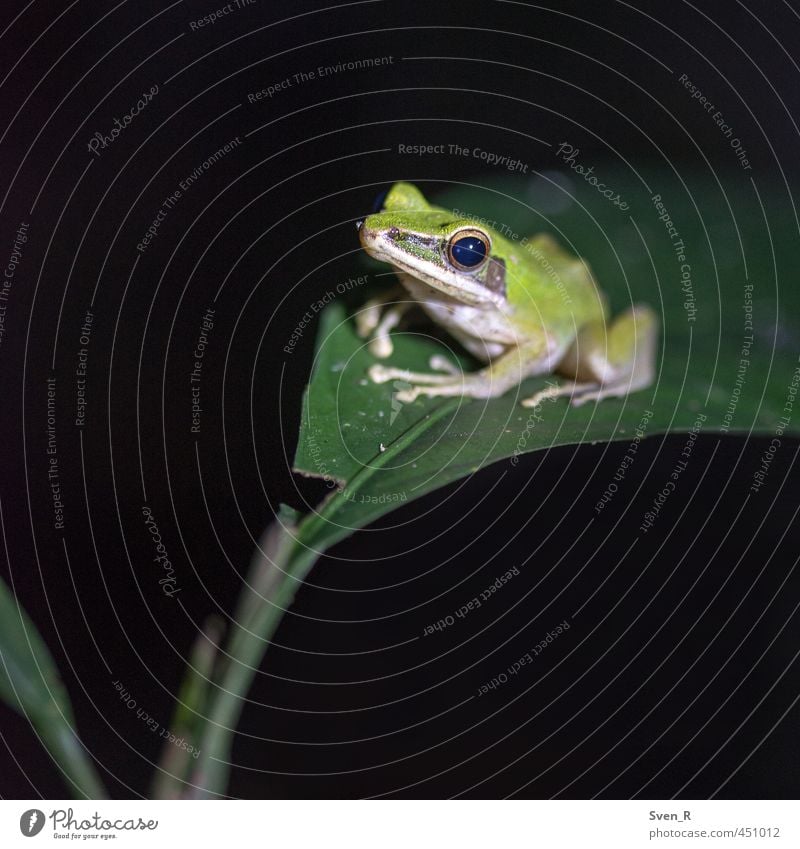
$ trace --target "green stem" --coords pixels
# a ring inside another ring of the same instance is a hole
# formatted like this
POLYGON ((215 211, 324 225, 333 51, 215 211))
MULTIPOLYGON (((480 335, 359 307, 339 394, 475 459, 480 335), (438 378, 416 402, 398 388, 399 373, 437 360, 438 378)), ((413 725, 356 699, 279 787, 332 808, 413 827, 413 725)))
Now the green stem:
MULTIPOLYGON (((232 741, 246 698, 270 641, 297 592, 319 556, 328 548, 353 532, 354 528, 342 527, 321 537, 318 533, 346 500, 343 490, 336 490, 317 511, 309 514, 295 526, 296 515, 285 507, 264 536, 249 571, 247 583, 238 603, 225 659, 215 683, 217 688, 210 703, 199 755, 185 795, 195 798, 222 796, 227 785, 232 741)), ((363 467, 348 481, 347 490, 357 490, 424 432, 452 410, 460 401, 456 399, 444 403, 401 435, 367 465, 363 467)), ((365 512, 365 524, 370 518, 365 512)))
POLYGON ((62 721, 49 728, 40 727, 39 731, 51 756, 62 768, 68 780, 67 784, 72 789, 74 798, 105 799, 107 795, 103 784, 88 757, 85 749, 77 737, 75 732, 62 721))
POLYGON ((176 799, 182 797, 193 768, 195 749, 204 730, 205 714, 213 673, 224 631, 224 624, 218 616, 212 615, 206 620, 203 629, 194 642, 170 726, 173 733, 188 743, 188 748, 166 740, 163 744, 161 759, 153 777, 152 799, 176 799))
POLYGON ((186 794, 192 798, 207 798, 223 795, 228 779, 230 754, 234 733, 249 690, 268 645, 299 588, 316 561, 318 553, 298 543, 302 527, 286 529, 279 521, 271 527, 263 545, 264 555, 257 558, 251 569, 252 580, 243 592, 230 641, 228 652, 207 717, 199 757, 186 794))

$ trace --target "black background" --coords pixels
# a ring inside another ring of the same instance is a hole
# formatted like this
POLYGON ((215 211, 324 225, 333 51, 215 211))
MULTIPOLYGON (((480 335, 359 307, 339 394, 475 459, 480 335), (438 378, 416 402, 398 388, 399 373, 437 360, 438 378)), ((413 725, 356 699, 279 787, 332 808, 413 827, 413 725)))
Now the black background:
MULTIPOLYGON (((281 500, 302 508, 324 491, 289 472, 314 339, 308 331, 291 357, 282 352, 288 335, 316 296, 364 268, 353 226, 387 182, 411 178, 435 196, 437 186, 494 175, 485 166, 450 156, 414 158, 397 154, 397 144, 457 143, 506 153, 540 169, 553 169, 553 155, 528 139, 572 140, 590 161, 614 167, 671 162, 680 170, 713 169, 724 180, 745 180, 728 144, 675 79, 684 72, 715 100, 746 145, 755 176, 797 186, 800 16, 790 3, 421 3, 279 4, 257 1, 195 32, 188 24, 218 7, 204 2, 77 5, 4 6, 3 95, 0 256, 9 252, 19 222, 31 224, 0 347, 4 571, 52 648, 77 709, 79 730, 115 796, 145 795, 160 743, 120 701, 112 682, 119 678, 149 712, 167 726, 188 647, 207 614, 230 611, 255 542, 281 500), (224 279, 203 387, 206 410, 201 437, 190 439, 187 376, 201 318, 224 279), (53 530, 46 478, 45 378, 58 378, 58 444, 67 517, 65 534, 53 530), (152 570, 140 516, 144 488, 180 577, 180 605, 162 594, 152 570), (189 189, 143 254, 135 249, 165 197, 210 154, 238 135, 244 142, 189 189), (87 425, 75 429, 71 378, 80 328, 95 289, 87 425), (392 63, 295 84, 253 104, 246 95, 320 66, 387 55, 392 63), (99 158, 87 153, 87 143, 156 83, 159 94, 99 158)), ((743 500, 769 438, 700 436, 682 487, 650 534, 629 551, 636 527, 686 439, 679 435, 643 442, 622 497, 589 527, 594 505, 623 457, 625 443, 556 449, 491 469, 402 508, 323 556, 279 631, 252 692, 233 754, 232 795, 241 797, 482 796, 796 797, 800 736, 796 551, 797 443, 785 438, 760 495, 743 500), (469 697, 566 618, 573 623, 528 672, 481 698, 469 697), (419 636, 514 566, 521 572, 490 603, 443 633, 419 636)), ((65 787, 25 720, 1 707, 0 793, 5 797, 63 797, 65 787)))

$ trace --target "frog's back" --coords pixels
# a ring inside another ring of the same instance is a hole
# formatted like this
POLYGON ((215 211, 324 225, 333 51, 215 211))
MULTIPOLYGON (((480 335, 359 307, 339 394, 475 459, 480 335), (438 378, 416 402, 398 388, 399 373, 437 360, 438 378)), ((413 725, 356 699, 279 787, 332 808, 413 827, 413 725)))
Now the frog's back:
POLYGON ((579 326, 589 321, 605 318, 607 313, 606 298, 597 285, 587 263, 566 251, 550 234, 539 234, 511 246, 509 258, 512 268, 519 269, 520 273, 511 275, 512 280, 517 277, 520 285, 512 285, 509 300, 524 309, 534 301, 536 311, 551 321, 560 317, 571 325, 579 326))

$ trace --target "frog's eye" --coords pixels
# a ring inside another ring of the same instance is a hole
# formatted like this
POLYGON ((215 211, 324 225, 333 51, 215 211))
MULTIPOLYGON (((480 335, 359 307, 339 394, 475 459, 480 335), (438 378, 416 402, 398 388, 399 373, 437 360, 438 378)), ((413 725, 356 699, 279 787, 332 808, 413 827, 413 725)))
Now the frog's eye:
POLYGON ((450 238, 447 249, 449 261, 456 269, 472 271, 480 267, 488 259, 490 252, 490 245, 489 238, 479 230, 460 230, 450 238))

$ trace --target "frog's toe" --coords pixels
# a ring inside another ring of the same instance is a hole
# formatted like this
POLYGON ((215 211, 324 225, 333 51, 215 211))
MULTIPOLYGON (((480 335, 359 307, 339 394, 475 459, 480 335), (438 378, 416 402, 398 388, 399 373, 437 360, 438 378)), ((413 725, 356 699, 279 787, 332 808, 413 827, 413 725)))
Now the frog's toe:
POLYGON ((356 332, 359 338, 365 339, 371 336, 379 322, 380 315, 373 311, 364 310, 355 315, 355 324, 356 332))
POLYGON ((407 369, 385 366, 381 364, 373 364, 368 370, 368 375, 374 383, 383 383, 395 379, 426 386, 431 386, 455 383, 461 385, 461 374, 454 375, 449 373, 443 374, 435 374, 411 371, 407 369))
POLYGON ((420 393, 420 387, 411 387, 413 388, 397 391, 394 396, 396 400, 402 403, 411 403, 416 400, 420 393))
POLYGON ((626 397, 630 391, 630 387, 628 382, 624 381, 602 386, 596 386, 575 396, 572 400, 572 405, 578 407, 590 402, 597 402, 607 399, 626 397))
POLYGON ((598 383, 578 383, 571 380, 561 384, 549 383, 547 388, 540 390, 532 396, 521 401, 522 406, 528 408, 536 408, 546 401, 552 401, 562 397, 569 396, 573 406, 577 406, 595 397, 593 390, 597 389, 598 383))
POLYGON ((369 349, 372 355, 380 359, 387 359, 393 352, 393 344, 389 336, 379 336, 373 339, 369 344, 369 349))
POLYGON ((434 354, 429 358, 429 366, 432 370, 449 374, 455 376, 461 374, 461 370, 442 355, 434 354))
POLYGON ((484 397, 485 395, 481 388, 459 378, 455 380, 448 376, 444 380, 437 381, 435 385, 431 385, 431 381, 424 385, 417 385, 396 393, 395 398, 404 403, 412 402, 421 396, 428 397, 455 397, 459 396, 472 397, 484 397))
POLYGON ((394 370, 388 368, 380 364, 373 364, 368 370, 368 375, 371 381, 375 383, 384 383, 392 379, 394 370))

